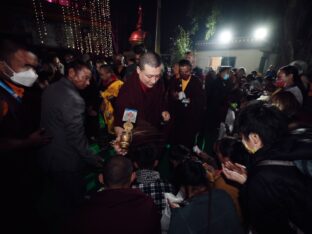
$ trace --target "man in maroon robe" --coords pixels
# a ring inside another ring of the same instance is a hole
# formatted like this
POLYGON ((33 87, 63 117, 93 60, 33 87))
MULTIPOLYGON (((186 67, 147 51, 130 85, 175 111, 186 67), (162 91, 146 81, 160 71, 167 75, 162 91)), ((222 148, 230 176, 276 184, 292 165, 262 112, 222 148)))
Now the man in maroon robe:
MULTIPOLYGON (((118 142, 120 135, 123 130, 123 122, 127 121, 123 117, 127 110, 131 110, 136 114, 135 125, 136 126, 147 123, 153 127, 160 129, 163 123, 169 121, 170 115, 168 111, 166 111, 165 90, 163 82, 161 79, 162 66, 160 57, 157 53, 149 52, 141 55, 136 74, 135 72, 125 83, 120 90, 116 100, 114 116, 115 120, 114 124, 118 142)), ((119 149, 115 147, 118 154, 119 149)))
POLYGON ((196 135, 201 130, 202 124, 204 107, 205 101, 205 97, 200 80, 196 77, 192 75, 192 67, 191 63, 187 60, 182 59, 179 63, 179 68, 180 78, 175 80, 170 84, 169 91, 169 95, 170 111, 172 115, 173 123, 173 127, 171 136, 170 141, 173 144, 181 144, 191 148, 194 146, 196 135))

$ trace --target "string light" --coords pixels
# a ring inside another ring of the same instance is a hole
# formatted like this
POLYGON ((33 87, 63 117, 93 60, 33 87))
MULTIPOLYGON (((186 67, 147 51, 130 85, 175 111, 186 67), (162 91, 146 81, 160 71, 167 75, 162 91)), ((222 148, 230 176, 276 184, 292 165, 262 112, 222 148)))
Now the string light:
POLYGON ((92 34, 88 33, 89 44, 90 48, 90 52, 93 53, 92 41, 91 37, 92 39, 92 34))
POLYGON ((102 14, 102 10, 103 6, 101 1, 99 0, 97 0, 97 12, 98 18, 99 34, 98 32, 99 38, 99 53, 100 51, 103 55, 103 27, 102 23, 104 23, 102 14))
POLYGON ((71 18, 70 5, 66 6, 68 7, 64 7, 65 11, 65 16, 67 24, 68 32, 68 48, 72 48, 75 49, 75 44, 73 30, 72 22, 71 18))
POLYGON ((113 44, 112 31, 112 27, 110 15, 110 5, 109 0, 106 1, 108 1, 107 5, 109 21, 109 35, 108 39, 109 43, 109 56, 113 56, 113 44))
POLYGON ((73 19, 73 33, 74 43, 75 49, 76 47, 79 51, 80 49, 80 45, 78 37, 76 20, 76 16, 74 8, 74 2, 73 5, 72 3, 70 7, 69 5, 69 10, 71 14, 71 18, 73 19))
POLYGON ((62 11, 64 23, 64 28, 66 40, 67 48, 70 48, 69 35, 68 29, 68 25, 65 12, 65 8, 63 4, 62 7, 62 11))
POLYGON ((76 13, 78 20, 77 19, 78 23, 78 36, 79 40, 80 50, 83 54, 84 51, 83 41, 82 37, 81 26, 80 20, 81 21, 79 10, 79 6, 78 8, 76 4, 76 13))
POLYGON ((106 37, 107 42, 108 56, 113 56, 112 38, 112 27, 110 17, 110 2, 109 0, 105 0, 105 21, 107 28, 107 33, 105 39, 106 37))
POLYGON ((94 52, 92 51, 96 52, 96 45, 94 46, 92 45, 94 44, 90 42, 95 42, 94 41, 94 39, 96 35, 95 23, 94 10, 94 4, 92 0, 91 0, 90 5, 91 3, 91 13, 90 11, 91 15, 91 38, 89 39, 90 43, 92 44, 90 44, 92 48, 93 49, 90 51, 94 52))
POLYGON ((87 33, 84 38, 84 41, 86 53, 91 53, 91 51, 89 43, 89 35, 88 37, 89 33, 87 33))
MULTIPOLYGON (((87 53, 102 54, 107 57, 113 55, 112 40, 112 27, 110 17, 110 0, 96 0, 82 1, 87 10, 89 6, 89 11, 86 11, 84 16, 84 10, 80 11, 79 7, 81 3, 77 0, 67 1, 67 4, 61 4, 64 23, 64 28, 66 39, 67 48, 71 48, 87 53), (89 16, 90 24, 90 28, 89 32, 82 31, 81 13, 84 17, 89 16)), ((39 12, 36 7, 35 0, 33 0, 38 27, 38 31, 40 39, 42 42, 47 29, 44 24, 44 19, 42 24, 40 24, 40 16, 43 20, 43 12, 39 14, 39 12)))
MULTIPOLYGON (((79 8, 80 4, 80 0, 74 0, 70 1, 66 0, 66 4, 60 4, 64 23, 64 31, 67 48, 71 48, 76 49, 82 52, 91 53, 102 54, 108 57, 113 55, 112 38, 112 27, 110 17, 110 0, 84 0, 83 3, 86 8, 89 4, 89 16, 91 27, 89 32, 83 32, 81 25, 81 12, 79 8)), ((43 6, 41 2, 43 0, 32 0, 38 35, 41 44, 44 44, 48 34, 46 21, 43 6)))
POLYGON ((102 9, 103 21, 104 25, 103 30, 103 36, 102 34, 103 39, 103 43, 104 51, 103 51, 106 57, 108 57, 107 48, 108 47, 107 40, 107 25, 106 16, 106 12, 105 5, 106 7, 106 3, 104 0, 102 9))
POLYGON ((89 37, 90 48, 90 52, 93 53, 93 51, 96 52, 96 47, 97 46, 93 47, 93 43, 91 43, 92 41, 96 36, 95 22, 94 15, 94 2, 91 0, 90 3, 90 12, 91 28, 91 35, 89 37))
POLYGON ((43 26, 43 30, 44 36, 47 36, 47 29, 45 19, 43 12, 42 3, 41 5, 41 0, 38 0, 40 13, 42 25, 43 26))
POLYGON ((41 45, 42 44, 44 44, 44 40, 43 35, 41 28, 41 25, 39 15, 36 4, 36 1, 35 0, 31 1, 33 2, 33 6, 35 14, 36 21, 37 27, 38 32, 41 45))
POLYGON ((93 4, 91 0, 89 3, 90 12, 89 10, 90 16, 91 26, 90 33, 88 33, 86 38, 86 42, 89 48, 89 52, 92 53, 93 53, 93 48, 94 50, 93 46, 92 39, 93 38, 95 34, 94 33, 94 19, 93 6, 92 8, 93 4))
POLYGON ((95 42, 96 46, 96 54, 99 55, 100 53, 100 41, 99 43, 100 38, 99 29, 98 24, 99 26, 99 21, 97 12, 96 7, 96 0, 94 0, 93 3, 94 10, 93 10, 95 18, 95 37, 93 38, 95 42))

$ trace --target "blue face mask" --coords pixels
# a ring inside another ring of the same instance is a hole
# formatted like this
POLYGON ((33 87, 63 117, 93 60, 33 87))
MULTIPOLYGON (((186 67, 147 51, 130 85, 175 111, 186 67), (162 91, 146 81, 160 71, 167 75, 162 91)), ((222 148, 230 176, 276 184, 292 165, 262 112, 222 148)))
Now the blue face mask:
POLYGON ((228 80, 229 78, 229 74, 225 74, 223 78, 224 80, 228 80))

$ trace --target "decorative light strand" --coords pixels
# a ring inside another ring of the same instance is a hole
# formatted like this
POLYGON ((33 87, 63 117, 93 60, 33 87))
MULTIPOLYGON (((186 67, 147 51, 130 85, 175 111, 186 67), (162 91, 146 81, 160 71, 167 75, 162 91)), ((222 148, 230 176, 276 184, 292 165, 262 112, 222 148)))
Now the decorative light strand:
POLYGON ((95 38, 93 38, 95 42, 96 48, 96 54, 98 55, 100 54, 100 50, 99 35, 99 28, 98 26, 99 22, 97 13, 96 8, 96 0, 94 0, 93 3, 94 10, 95 22, 95 38))
POLYGON ((44 37, 45 36, 47 36, 47 29, 44 15, 43 10, 42 3, 41 5, 41 0, 38 0, 40 13, 41 19, 43 30, 44 37))
POLYGON ((110 53, 109 51, 110 56, 113 56, 113 42, 112 27, 111 17, 110 10, 110 3, 109 1, 111 0, 107 0, 108 2, 107 4, 109 12, 109 29, 110 27, 109 32, 109 43, 110 53))
POLYGON ((82 35, 81 25, 80 21, 81 21, 79 10, 79 6, 77 7, 76 5, 75 9, 76 7, 76 14, 78 18, 78 33, 80 48, 80 50, 83 54, 84 50, 82 35))
POLYGON ((84 37, 85 51, 86 53, 90 53, 91 52, 89 44, 88 35, 88 34, 84 37))
POLYGON ((103 54, 103 26, 105 26, 101 24, 103 23, 102 21, 103 17, 102 16, 102 2, 99 0, 97 0, 97 10, 98 20, 98 24, 96 25, 100 26, 98 28, 99 34, 98 32, 99 38, 99 52, 103 54))
POLYGON ((91 30, 90 30, 91 32, 89 37, 90 49, 91 47, 90 52, 93 53, 93 51, 96 52, 96 47, 93 46, 93 43, 91 43, 95 36, 96 36, 95 27, 94 10, 94 5, 92 0, 90 2, 90 14, 91 26, 91 30))
POLYGON ((107 22, 106 17, 107 19, 106 14, 107 16, 106 7, 106 2, 107 1, 103 0, 102 10, 102 14, 103 18, 102 18, 104 26, 103 27, 102 33, 103 41, 103 46, 104 48, 103 53, 104 53, 106 57, 108 57, 107 48, 108 50, 107 35, 107 22))
POLYGON ((95 47, 93 47, 93 43, 91 43, 95 35, 95 28, 94 13, 93 1, 91 0, 90 3, 90 10, 91 18, 90 16, 91 22, 91 30, 90 30, 91 32, 89 38, 90 47, 92 48, 91 51, 92 54, 94 49, 95 51, 95 47))
POLYGON ((93 2, 93 6, 94 22, 94 32, 95 34, 93 40, 94 43, 96 48, 96 51, 95 51, 98 56, 99 52, 99 46, 100 46, 98 34, 98 22, 97 13, 96 0, 91 1, 93 2))
POLYGON ((98 35, 100 39, 99 42, 99 53, 102 54, 103 54, 103 48, 104 50, 103 42, 104 44, 103 34, 104 20, 103 22, 102 8, 103 6, 102 1, 104 0, 97 0, 98 19, 98 35))
POLYGON ((107 49, 108 45, 107 40, 107 28, 106 13, 107 15, 106 10, 106 3, 107 2, 103 1, 102 11, 103 19, 103 24, 104 24, 102 36, 103 38, 103 43, 104 49, 103 51, 106 57, 108 57, 107 49))
MULTIPOLYGON (((82 30, 83 43, 84 47, 86 53, 90 53, 90 49, 88 41, 88 35, 87 31, 82 30)), ((88 6, 88 5, 86 1, 83 2, 84 6, 82 7, 82 11, 81 13, 83 17, 87 17, 89 12, 88 10, 87 12, 88 6)))
POLYGON ((108 56, 113 56, 112 38, 112 28, 110 16, 110 2, 109 0, 105 0, 106 5, 105 3, 106 9, 105 8, 106 16, 106 24, 108 25, 107 30, 108 31, 106 37, 107 37, 108 45, 108 56))
POLYGON ((74 37, 75 49, 76 47, 79 51, 80 49, 80 45, 78 37, 76 20, 76 16, 75 12, 74 7, 75 2, 74 1, 72 5, 71 3, 71 7, 70 5, 69 7, 71 11, 71 16, 73 20, 73 33, 74 37))
POLYGON ((97 22, 98 20, 97 26, 98 40, 99 38, 98 43, 98 49, 99 47, 98 51, 100 55, 102 52, 103 45, 102 40, 103 42, 102 33, 103 29, 102 28, 102 22, 101 9, 101 5, 100 0, 97 0, 97 22))
POLYGON ((68 7, 65 7, 65 14, 67 19, 68 25, 69 38, 69 42, 70 48, 76 49, 75 48, 75 44, 73 32, 72 21, 70 15, 70 6, 66 6, 68 7))
POLYGON ((36 1, 35 0, 31 1, 33 2, 33 6, 35 14, 36 21, 37 27, 38 32, 41 45, 42 44, 44 44, 43 34, 42 34, 40 21, 38 12, 36 4, 36 1))
POLYGON ((107 2, 105 1, 104 0, 103 13, 103 18, 105 26, 103 31, 104 45, 104 53, 107 58, 108 56, 108 48, 107 33, 108 28, 107 19, 107 11, 106 6, 107 2))
POLYGON ((69 36, 68 27, 66 16, 65 11, 65 7, 66 6, 62 5, 62 11, 64 23, 64 28, 66 40, 67 48, 70 48, 69 36))
POLYGON ((105 56, 107 57, 109 56, 108 51, 108 36, 107 38, 108 32, 107 11, 107 5, 106 7, 107 2, 105 1, 103 1, 103 18, 104 24, 105 26, 103 31, 104 31, 103 35, 105 48, 104 49, 105 56))
POLYGON ((93 53, 93 49, 92 38, 92 34, 90 33, 88 33, 89 44, 90 48, 90 53, 93 53))

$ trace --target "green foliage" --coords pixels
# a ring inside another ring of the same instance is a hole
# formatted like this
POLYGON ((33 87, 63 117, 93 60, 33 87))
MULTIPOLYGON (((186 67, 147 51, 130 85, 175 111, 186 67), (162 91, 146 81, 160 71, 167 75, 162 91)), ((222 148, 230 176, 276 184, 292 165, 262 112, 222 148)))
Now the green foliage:
POLYGON ((217 22, 219 18, 220 13, 219 12, 219 8, 214 0, 193 0, 189 2, 187 17, 189 18, 189 22, 188 28, 194 40, 204 40, 202 39, 209 40, 213 36, 216 30, 217 22))
POLYGON ((199 21, 198 17, 193 17, 191 21, 190 28, 189 34, 190 33, 192 35, 194 35, 198 32, 199 28, 199 21))
POLYGON ((178 30, 177 35, 173 38, 172 39, 171 60, 173 62, 177 61, 183 58, 185 53, 192 50, 192 41, 190 35, 191 34, 190 32, 185 30, 181 25, 178 25, 178 30))
POLYGON ((205 24, 206 28, 205 40, 209 40, 214 34, 216 30, 217 20, 219 15, 219 11, 215 8, 213 10, 212 8, 211 14, 207 19, 206 26, 205 24))
POLYGON ((220 15, 214 0, 192 0, 186 5, 187 12, 184 17, 184 22, 183 27, 179 24, 174 36, 171 39, 171 47, 170 51, 171 57, 171 62, 176 62, 184 57, 185 52, 193 50, 195 41, 200 40, 206 39, 207 40, 213 36, 216 30, 217 22, 220 15))

